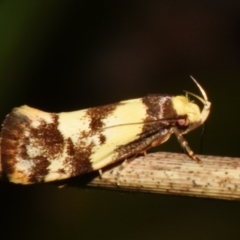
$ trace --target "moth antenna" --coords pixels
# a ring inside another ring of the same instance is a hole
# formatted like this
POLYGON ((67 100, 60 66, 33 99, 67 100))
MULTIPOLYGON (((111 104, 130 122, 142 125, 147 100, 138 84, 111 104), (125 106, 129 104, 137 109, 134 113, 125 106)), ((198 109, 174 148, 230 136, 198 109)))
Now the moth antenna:
POLYGON ((188 94, 193 96, 203 103, 204 104, 204 108, 202 110, 201 115, 199 121, 198 121, 191 126, 189 127, 188 131, 189 131, 196 128, 202 124, 204 123, 208 116, 210 112, 211 102, 208 101, 208 99, 207 95, 205 91, 202 87, 197 81, 197 80, 190 76, 191 78, 195 83, 199 89, 203 97, 203 98, 197 95, 187 91, 184 91, 188 94))
POLYGON ((208 101, 208 98, 205 91, 193 76, 190 75, 190 78, 193 80, 200 90, 201 93, 204 98, 205 101, 208 101))
POLYGON ((195 94, 188 91, 183 91, 187 94, 189 94, 193 96, 203 103, 205 106, 207 101, 208 103, 208 98, 205 91, 197 81, 197 80, 190 75, 190 77, 195 83, 199 89, 203 97, 203 98, 195 94))

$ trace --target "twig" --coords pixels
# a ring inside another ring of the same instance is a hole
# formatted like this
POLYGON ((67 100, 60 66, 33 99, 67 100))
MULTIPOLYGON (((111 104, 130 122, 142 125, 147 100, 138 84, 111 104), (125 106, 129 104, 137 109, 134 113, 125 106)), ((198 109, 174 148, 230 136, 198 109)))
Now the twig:
POLYGON ((240 158, 209 156, 198 156, 202 161, 198 163, 190 159, 184 154, 161 152, 149 154, 145 157, 140 157, 135 159, 124 166, 120 165, 105 171, 103 173, 101 177, 95 177, 87 186, 111 188, 122 190, 157 193, 173 194, 189 196, 203 197, 236 200, 240 200, 240 158))

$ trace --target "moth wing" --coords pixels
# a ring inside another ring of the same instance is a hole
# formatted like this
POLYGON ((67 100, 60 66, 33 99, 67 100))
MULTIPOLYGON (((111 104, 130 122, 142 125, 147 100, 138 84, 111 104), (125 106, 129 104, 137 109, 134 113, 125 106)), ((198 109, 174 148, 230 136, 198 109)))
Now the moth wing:
POLYGON ((12 182, 26 184, 51 181, 63 179, 100 169, 110 164, 136 154, 151 146, 155 140, 160 139, 164 140, 170 133, 168 129, 161 126, 158 121, 148 123, 149 107, 141 98, 121 102, 114 104, 72 112, 55 114, 45 112, 26 106, 15 108, 5 119, 1 133, 1 161, 2 169, 12 182))

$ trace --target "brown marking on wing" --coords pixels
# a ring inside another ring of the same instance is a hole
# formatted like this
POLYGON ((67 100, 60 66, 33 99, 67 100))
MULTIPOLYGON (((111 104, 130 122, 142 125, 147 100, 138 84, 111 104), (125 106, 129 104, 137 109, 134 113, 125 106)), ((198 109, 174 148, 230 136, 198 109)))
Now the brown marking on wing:
POLYGON ((63 168, 59 168, 57 171, 58 174, 61 175, 65 175, 66 174, 66 170, 63 168))
POLYGON ((42 156, 38 156, 38 157, 33 158, 34 165, 32 167, 30 173, 28 177, 29 177, 29 182, 35 183, 36 182, 40 182, 44 181, 44 177, 49 173, 48 167, 50 164, 50 163, 47 158, 42 156))
POLYGON ((118 107, 120 103, 114 103, 116 104, 111 104, 109 105, 92 108, 88 109, 86 113, 86 116, 91 118, 90 119, 89 127, 93 132, 95 131, 99 131, 104 127, 104 123, 103 120, 108 116, 118 107))
POLYGON ((93 171, 90 159, 91 153, 92 155, 92 150, 95 145, 93 142, 92 142, 87 145, 85 143, 81 148, 81 144, 76 147, 74 157, 71 162, 72 170, 73 168, 72 176, 76 176, 80 174, 89 172, 93 171))
POLYGON ((93 171, 92 166, 90 160, 90 156, 92 152, 92 149, 94 145, 93 143, 86 145, 86 142, 83 140, 79 140, 76 146, 75 146, 70 138, 68 138, 67 141, 68 156, 64 161, 64 165, 67 166, 63 169, 68 169, 69 175, 73 177, 81 174, 93 171))
MULTIPOLYGON (((1 163, 3 172, 7 175, 12 175, 15 171, 16 157, 18 154, 19 148, 18 150, 19 141, 25 129, 29 124, 29 120, 27 117, 23 116, 17 116, 18 120, 17 124, 16 121, 16 109, 14 109, 13 112, 8 115, 7 116, 3 124, 3 127, 1 133, 1 163)), ((22 149, 23 153, 25 151, 25 147, 23 144, 22 149)))
POLYGON ((45 120, 41 119, 39 120, 40 124, 37 128, 33 128, 33 127, 29 129, 30 131, 29 137, 30 139, 34 139, 35 144, 42 147, 42 149, 44 149, 45 154, 50 157, 53 158, 57 155, 63 151, 64 138, 63 137, 61 133, 58 129, 58 115, 56 114, 51 114, 52 119, 52 123, 47 123, 45 120))
POLYGON ((41 154, 35 157, 29 156, 25 151, 26 156, 22 159, 29 159, 33 165, 30 172, 29 177, 29 182, 39 182, 44 181, 45 176, 49 175, 49 170, 48 168, 51 163, 51 159, 55 158, 60 154, 62 154, 64 147, 64 139, 62 135, 58 129, 58 114, 50 114, 52 121, 51 123, 47 123, 44 119, 39 119, 39 126, 35 127, 29 126, 29 136, 23 138, 22 143, 27 144, 31 139, 31 146, 41 149, 41 154))
MULTIPOLYGON (((160 129, 165 129, 169 130, 169 129, 172 125, 172 124, 169 120, 163 121, 163 119, 169 119, 169 118, 173 119, 177 117, 177 115, 175 111, 172 106, 171 96, 165 95, 151 95, 144 97, 142 100, 143 104, 147 107, 146 113, 146 117, 144 121, 144 124, 142 128, 142 133, 140 134, 140 138, 145 138, 145 137, 153 134, 156 132, 162 130, 160 129)), ((175 124, 176 120, 174 120, 175 124)))
POLYGON ((104 134, 103 136, 102 132, 99 136, 99 140, 101 145, 105 143, 106 142, 106 138, 104 134))
POLYGON ((146 121, 150 121, 162 119, 172 119, 177 117, 178 116, 172 104, 172 96, 166 95, 150 95, 148 96, 147 96, 142 99, 143 104, 147 107, 147 112, 146 110, 147 116, 145 120, 146 121))
POLYGON ((73 143, 71 139, 72 138, 67 138, 65 142, 66 143, 67 153, 69 156, 74 156, 75 152, 75 148, 73 143))

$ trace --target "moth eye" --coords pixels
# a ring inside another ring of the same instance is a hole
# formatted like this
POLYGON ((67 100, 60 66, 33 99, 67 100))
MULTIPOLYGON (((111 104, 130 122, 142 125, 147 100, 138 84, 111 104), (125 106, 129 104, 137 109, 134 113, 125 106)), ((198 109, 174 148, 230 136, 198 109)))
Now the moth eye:
POLYGON ((179 119, 177 122, 179 126, 185 126, 189 124, 189 121, 186 119, 179 119))

